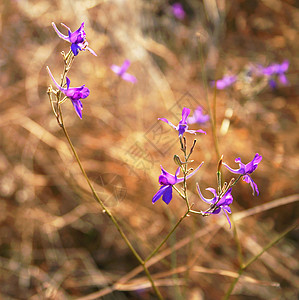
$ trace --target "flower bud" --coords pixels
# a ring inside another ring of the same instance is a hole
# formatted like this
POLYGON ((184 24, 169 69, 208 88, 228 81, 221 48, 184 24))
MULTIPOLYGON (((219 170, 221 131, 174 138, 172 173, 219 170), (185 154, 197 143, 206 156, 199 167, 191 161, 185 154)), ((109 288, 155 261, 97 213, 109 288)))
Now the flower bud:
POLYGON ((178 155, 174 155, 174 157, 173 158, 175 163, 180 167, 182 167, 182 162, 179 156, 178 155))

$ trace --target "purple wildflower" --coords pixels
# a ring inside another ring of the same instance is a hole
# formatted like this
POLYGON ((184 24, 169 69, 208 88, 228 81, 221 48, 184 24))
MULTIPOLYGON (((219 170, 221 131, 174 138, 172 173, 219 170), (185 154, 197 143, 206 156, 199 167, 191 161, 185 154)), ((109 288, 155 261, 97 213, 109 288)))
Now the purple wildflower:
POLYGON ((88 97, 90 92, 88 88, 86 88, 84 84, 80 87, 70 88, 70 80, 67 76, 66 79, 67 88, 63 88, 57 83, 52 74, 49 68, 47 66, 47 70, 55 85, 63 94, 71 100, 74 107, 78 116, 82 119, 82 114, 83 106, 81 101, 79 100, 88 97))
POLYGON ((277 84, 275 80, 274 81, 273 76, 278 76, 279 81, 284 85, 288 85, 289 82, 285 74, 289 67, 289 62, 290 61, 286 60, 281 64, 277 64, 277 63, 272 64, 267 67, 264 68, 260 66, 259 70, 262 74, 267 76, 271 79, 269 79, 269 84, 273 89, 276 88, 277 84))
POLYGON ((233 196, 232 198, 231 192, 232 188, 229 188, 225 194, 219 199, 219 197, 217 194, 215 189, 211 188, 207 188, 206 190, 207 190, 214 194, 214 198, 210 199, 208 199, 204 198, 201 192, 198 183, 197 186, 198 193, 201 199, 205 202, 209 204, 210 204, 210 208, 206 211, 202 213, 207 214, 219 214, 221 210, 224 212, 231 228, 231 223, 229 217, 227 213, 231 214, 231 210, 229 206, 233 201, 233 196))
POLYGON ((200 129, 198 130, 189 130, 188 127, 187 122, 187 118, 190 113, 190 109, 184 107, 182 111, 182 118, 178 125, 178 126, 173 125, 172 123, 165 118, 159 118, 157 119, 165 122, 179 132, 179 136, 181 136, 186 132, 193 134, 195 134, 198 132, 206 134, 206 132, 200 129))
MULTIPOLYGON (((231 75, 225 75, 223 78, 216 81, 216 87, 219 91, 220 90, 224 89, 230 86, 237 81, 237 76, 231 75)), ((212 81, 212 85, 214 86, 215 85, 215 81, 212 81)))
POLYGON ((137 82, 137 80, 133 75, 126 73, 127 70, 130 65, 130 61, 129 60, 125 60, 122 66, 120 67, 116 65, 112 65, 111 68, 112 71, 118 75, 123 79, 130 82, 135 83, 137 82))
POLYGON ((259 195, 259 191, 256 184, 255 183, 252 179, 249 174, 251 174, 257 169, 258 165, 261 161, 262 160, 262 156, 257 153, 256 154, 252 161, 247 164, 246 165, 242 163, 240 158, 235 159, 235 163, 239 163, 239 169, 232 169, 225 163, 222 164, 231 172, 235 174, 239 174, 242 175, 244 181, 248 183, 249 183, 252 188, 253 192, 253 196, 254 195, 256 191, 256 194, 259 195))
POLYGON ((79 52, 79 50, 81 51, 85 51, 86 49, 92 53, 93 55, 97 56, 95 52, 90 48, 88 47, 88 43, 86 40, 86 34, 84 30, 84 21, 81 25, 79 29, 73 32, 65 24, 61 23, 61 25, 65 27, 68 31, 68 36, 65 35, 60 32, 57 28, 54 22, 52 22, 52 25, 58 36, 64 40, 71 43, 71 49, 74 55, 77 56, 79 52))
MULTIPOLYGON (((175 175, 173 175, 164 170, 162 166, 161 167, 161 174, 159 177, 159 182, 161 186, 157 193, 153 197, 152 201, 153 205, 161 196, 163 201, 167 204, 169 204, 172 199, 172 186, 176 184, 184 181, 184 177, 178 178, 177 176, 179 175, 180 171, 180 167, 178 167, 175 173, 175 175)), ((187 175, 186 179, 188 179, 196 173, 202 165, 203 161, 193 172, 188 175, 187 175)))
POLYGON ((203 108, 200 106, 198 106, 194 112, 192 117, 188 117, 187 119, 187 123, 189 124, 193 124, 196 123, 201 124, 206 123, 209 119, 209 115, 204 115, 203 112, 203 108))
POLYGON ((180 20, 183 20, 184 19, 186 14, 185 13, 185 12, 181 3, 175 3, 170 7, 172 8, 172 12, 175 17, 180 20))

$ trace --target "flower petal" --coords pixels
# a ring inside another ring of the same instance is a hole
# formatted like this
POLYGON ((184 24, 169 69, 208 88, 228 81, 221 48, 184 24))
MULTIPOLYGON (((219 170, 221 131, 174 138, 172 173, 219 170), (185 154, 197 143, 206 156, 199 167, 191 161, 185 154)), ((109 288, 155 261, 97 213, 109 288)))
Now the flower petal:
POLYGON ((182 111, 182 119, 180 123, 182 124, 186 124, 186 120, 190 113, 190 109, 185 107, 184 107, 182 111))
POLYGON ((233 169, 227 165, 227 164, 223 162, 222 165, 223 165, 231 172, 235 174, 243 174, 242 170, 241 172, 240 169, 233 169))
POLYGON ((48 72, 48 73, 50 76, 55 85, 59 90, 65 94, 66 93, 66 89, 62 88, 56 81, 51 72, 48 66, 46 68, 48 72))
POLYGON ((125 60, 122 66, 121 67, 121 72, 122 74, 126 72, 126 71, 129 67, 130 65, 130 61, 129 60, 125 60))
POLYGON ((120 67, 116 65, 111 65, 110 69, 115 73, 119 75, 121 71, 121 67, 120 67))
MULTIPOLYGON (((186 176, 186 179, 188 179, 194 175, 200 168, 203 164, 205 162, 202 162, 196 169, 186 176)), ((184 178, 182 177, 178 178, 177 177, 176 183, 178 183, 183 182, 184 178)))
POLYGON ((163 192, 162 200, 168 205, 172 199, 172 186, 168 186, 165 190, 164 194, 163 192))
POLYGON ((188 130, 190 129, 187 130, 185 131, 191 134, 195 134, 199 132, 200 133, 206 134, 206 132, 200 129, 198 130, 188 130))
POLYGON ((250 184, 251 187, 253 191, 253 195, 255 195, 256 192, 257 196, 259 195, 259 191, 257 186, 256 184, 249 175, 245 175, 244 177, 243 175, 243 181, 244 181, 250 184))
POLYGON ((77 45, 79 44, 73 43, 71 45, 71 49, 75 57, 76 56, 77 56, 79 52, 80 49, 81 51, 81 48, 77 45))
POLYGON ((57 28, 54 22, 52 22, 52 25, 58 36, 64 40, 70 42, 70 41, 69 37, 61 33, 57 28))
POLYGON ((79 116, 81 120, 82 118, 82 114, 83 106, 81 101, 79 100, 75 100, 77 101, 72 100, 72 103, 78 116, 79 116))
POLYGON ((162 121, 165 122, 172 127, 177 130, 177 127, 174 125, 169 121, 165 118, 159 118, 157 119, 162 121))
POLYGON ((121 77, 125 80, 133 83, 136 83, 137 81, 136 77, 135 77, 132 75, 128 73, 124 73, 121 77))
POLYGON ((152 203, 154 204, 163 194, 165 191, 169 186, 162 186, 154 196, 152 199, 152 203))
POLYGON ((231 228, 231 223, 228 215, 225 209, 223 209, 223 211, 225 214, 230 226, 230 230, 231 228))
POLYGON ((89 52, 95 56, 97 56, 97 54, 93 51, 95 50, 90 49, 92 48, 87 47, 86 48, 89 52))
POLYGON ((199 186, 198 183, 196 184, 198 193, 201 199, 202 200, 207 203, 209 204, 213 204, 215 201, 214 202, 215 197, 211 199, 206 199, 202 194, 199 186))

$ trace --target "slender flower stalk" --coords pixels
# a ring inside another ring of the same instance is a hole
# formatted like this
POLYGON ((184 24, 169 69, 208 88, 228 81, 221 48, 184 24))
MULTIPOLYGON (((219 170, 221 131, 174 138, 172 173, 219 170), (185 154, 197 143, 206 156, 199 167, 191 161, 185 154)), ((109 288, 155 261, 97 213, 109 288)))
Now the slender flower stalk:
POLYGON ((163 296, 161 294, 159 290, 156 286, 154 281, 145 263, 145 260, 143 260, 129 240, 115 218, 97 194, 82 165, 78 155, 72 143, 67 131, 65 127, 62 113, 61 104, 63 102, 62 95, 63 94, 70 98, 74 96, 75 92, 79 92, 84 90, 84 86, 79 88, 73 93, 70 92, 69 83, 67 83, 67 88, 62 88, 64 79, 71 65, 73 58, 71 51, 65 56, 63 52, 65 66, 61 78, 62 78, 61 85, 57 84, 48 67, 48 71, 59 91, 60 92, 53 92, 51 88, 47 90, 53 109, 52 96, 52 92, 56 97, 56 108, 53 110, 57 119, 58 123, 62 129, 67 139, 75 158, 86 181, 89 186, 92 193, 95 199, 100 205, 104 213, 106 213, 131 251, 138 261, 142 267, 156 294, 159 300, 163 300, 163 296))

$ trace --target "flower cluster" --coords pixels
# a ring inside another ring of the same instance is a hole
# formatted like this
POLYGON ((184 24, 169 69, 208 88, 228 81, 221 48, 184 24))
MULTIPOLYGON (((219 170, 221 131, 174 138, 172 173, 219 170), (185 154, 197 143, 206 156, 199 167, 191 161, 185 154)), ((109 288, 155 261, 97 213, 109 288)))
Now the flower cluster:
POLYGON ((259 72, 267 77, 268 79, 269 84, 273 89, 277 87, 277 84, 275 80, 277 76, 281 84, 285 86, 289 84, 289 82, 285 74, 287 71, 289 67, 289 62, 290 61, 286 60, 284 62, 280 64, 276 63, 272 64, 267 67, 265 67, 259 66, 258 71, 259 72))
POLYGON ((257 153, 251 162, 244 165, 239 157, 234 161, 239 164, 239 169, 234 169, 222 162, 222 157, 219 162, 217 175, 218 181, 218 192, 213 188, 206 188, 215 196, 209 200, 202 195, 199 185, 197 183, 197 189, 200 199, 206 203, 207 203, 211 206, 207 210, 198 212, 191 209, 188 200, 186 193, 186 181, 196 173, 202 165, 202 162, 191 174, 187 169, 187 164, 190 156, 194 148, 196 140, 194 142, 189 155, 186 151, 186 140, 183 133, 188 132, 194 134, 198 132, 204 132, 201 130, 188 130, 188 124, 199 123, 204 123, 210 118, 203 115, 201 107, 198 107, 194 112, 192 117, 188 117, 190 113, 190 109, 184 107, 182 111, 182 118, 178 125, 176 126, 163 117, 158 119, 165 122, 179 132, 179 137, 182 151, 184 152, 185 162, 182 162, 179 156, 175 155, 174 160, 179 166, 174 175, 170 174, 161 166, 161 174, 159 177, 160 188, 156 194, 152 197, 152 204, 162 197, 162 200, 167 204, 169 204, 173 197, 172 192, 174 188, 187 203, 188 213, 198 213, 204 216, 215 214, 224 213, 231 228, 231 223, 228 214, 231 214, 230 206, 233 202, 232 189, 234 185, 238 182, 240 178, 251 185, 254 194, 259 195, 259 191, 254 181, 252 180, 251 175, 257 168, 263 157, 257 153), (234 174, 238 174, 239 176, 235 181, 234 177, 229 184, 224 183, 222 187, 220 172, 223 164, 228 170, 234 174), (176 186, 174 185, 184 183, 183 191, 185 194, 184 196, 176 186), (181 169, 183 171, 184 177, 178 177, 181 169))
MULTIPOLYGON (((84 30, 84 21, 81 25, 76 31, 72 32, 69 27, 62 23, 60 24, 68 30, 68 35, 65 35, 59 31, 54 22, 51 23, 58 36, 62 39, 70 43, 71 43, 71 52, 74 56, 78 55, 80 51, 84 51, 87 50, 94 55, 97 56, 95 52, 89 47, 86 38, 86 34, 84 30)), ((90 92, 88 88, 83 85, 79 87, 70 88, 70 79, 66 76, 66 88, 58 84, 50 70, 47 66, 47 70, 50 76, 58 90, 63 93, 66 97, 70 99, 74 107, 76 112, 80 119, 82 119, 82 114, 83 106, 81 100, 89 96, 90 92)), ((123 79, 136 84, 137 80, 134 76, 127 73, 126 72, 130 64, 130 60, 125 60, 124 64, 121 67, 114 65, 111 66, 112 71, 114 72, 123 79)), ((67 59, 65 56, 65 64, 67 59)))
MULTIPOLYGON (((247 75, 246 78, 251 80, 255 77, 257 78, 262 77, 266 78, 271 88, 275 89, 277 86, 277 79, 281 84, 285 86, 289 85, 289 82, 286 76, 286 72, 288 71, 289 67, 289 60, 284 60, 281 64, 277 63, 271 63, 268 67, 264 67, 260 65, 255 66, 253 65, 249 66, 249 70, 245 71, 247 75)), ((243 76, 241 71, 238 76, 234 75, 224 75, 224 77, 220 79, 215 81, 211 81, 211 85, 216 87, 219 91, 227 88, 235 84, 238 80, 242 80, 243 76)))

